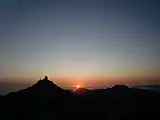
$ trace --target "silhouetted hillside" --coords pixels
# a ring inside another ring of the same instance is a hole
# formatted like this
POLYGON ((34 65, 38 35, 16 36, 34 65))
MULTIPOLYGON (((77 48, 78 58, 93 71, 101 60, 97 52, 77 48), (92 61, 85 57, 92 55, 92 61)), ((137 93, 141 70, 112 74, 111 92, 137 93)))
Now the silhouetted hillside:
POLYGON ((25 93, 29 94, 27 93, 31 94, 35 94, 40 96, 45 95, 43 96, 50 95, 56 95, 54 94, 58 95, 62 93, 63 91, 64 93, 64 90, 52 82, 53 81, 48 80, 48 79, 46 76, 43 80, 39 80, 37 83, 30 87, 26 89, 19 91, 20 92, 25 93))
POLYGON ((90 90, 83 88, 77 88, 79 89, 75 89, 74 92, 75 94, 80 95, 84 95, 90 93, 88 92, 92 92, 90 90))
POLYGON ((9 94, 5 96, 0 96, 0 100, 1 112, 0 118, 3 120, 67 120, 80 120, 84 119, 99 120, 144 120, 148 119, 153 120, 157 119, 158 120, 160 119, 160 94, 150 91, 131 88, 123 85, 116 85, 112 88, 97 90, 89 90, 82 88, 76 89, 74 94, 71 92, 63 89, 58 86, 51 81, 46 77, 42 80, 40 80, 32 86, 22 90, 15 92, 9 94))
POLYGON ((137 88, 147 90, 158 92, 160 93, 160 85, 143 85, 139 86, 134 86, 134 88, 137 88))

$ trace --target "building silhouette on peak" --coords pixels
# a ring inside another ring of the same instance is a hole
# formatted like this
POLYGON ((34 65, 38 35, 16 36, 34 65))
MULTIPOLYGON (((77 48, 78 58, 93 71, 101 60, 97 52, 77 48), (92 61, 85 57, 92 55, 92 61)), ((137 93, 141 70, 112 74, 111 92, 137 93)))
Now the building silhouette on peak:
POLYGON ((45 80, 49 80, 48 77, 49 76, 44 76, 44 78, 40 78, 39 81, 45 80))
POLYGON ((45 76, 43 80, 48 80, 48 76, 45 76))

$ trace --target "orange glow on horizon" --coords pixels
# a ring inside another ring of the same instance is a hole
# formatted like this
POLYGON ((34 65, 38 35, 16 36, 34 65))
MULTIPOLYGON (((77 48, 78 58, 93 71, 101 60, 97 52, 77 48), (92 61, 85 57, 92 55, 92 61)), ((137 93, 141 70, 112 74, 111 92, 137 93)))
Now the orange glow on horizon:
POLYGON ((80 85, 76 85, 76 89, 79 89, 80 87, 80 85))

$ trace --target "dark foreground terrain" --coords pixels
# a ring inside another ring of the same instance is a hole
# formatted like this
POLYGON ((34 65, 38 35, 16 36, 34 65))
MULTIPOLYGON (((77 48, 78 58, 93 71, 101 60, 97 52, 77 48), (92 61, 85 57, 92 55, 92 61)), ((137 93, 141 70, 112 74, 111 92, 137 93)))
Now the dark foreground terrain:
POLYGON ((111 88, 100 90, 96 90, 92 91, 85 89, 79 89, 74 92, 67 91, 62 89, 50 81, 46 78, 39 81, 34 85, 26 89, 3 96, 0 97, 0 120, 160 120, 160 94, 152 91, 129 88, 125 86, 121 85, 117 85, 111 88))

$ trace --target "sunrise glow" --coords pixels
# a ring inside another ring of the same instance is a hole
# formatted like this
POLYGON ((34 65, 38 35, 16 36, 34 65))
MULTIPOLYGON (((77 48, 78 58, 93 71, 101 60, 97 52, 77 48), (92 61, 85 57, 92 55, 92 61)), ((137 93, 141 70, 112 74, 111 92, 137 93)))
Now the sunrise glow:
POLYGON ((76 85, 76 89, 79 89, 80 87, 80 85, 76 85))

